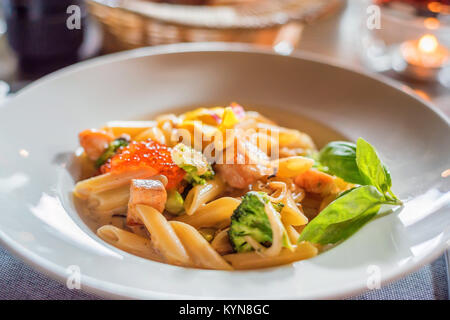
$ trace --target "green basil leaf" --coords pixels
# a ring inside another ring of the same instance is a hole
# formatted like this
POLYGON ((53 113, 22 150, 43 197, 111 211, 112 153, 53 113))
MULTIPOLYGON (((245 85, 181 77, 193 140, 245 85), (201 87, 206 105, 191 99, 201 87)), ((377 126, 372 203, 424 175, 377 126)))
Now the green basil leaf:
POLYGON ((350 142, 338 141, 334 141, 326 145, 320 152, 318 158, 321 165, 327 168, 326 172, 341 178, 347 182, 364 185, 366 180, 361 175, 356 160, 356 145, 350 142))
POLYGON ((350 189, 349 189, 342 192, 338 194, 338 197, 337 195, 336 199, 341 197, 357 188, 359 187, 355 187, 350 189))
POLYGON ((392 184, 391 175, 389 170, 383 163, 383 169, 385 172, 386 179, 386 183, 389 187, 389 189, 391 188, 392 184))
POLYGON ((360 137, 357 141, 356 156, 356 162, 358 167, 361 174, 365 180, 365 184, 373 185, 377 187, 383 194, 389 191, 392 185, 391 178, 390 174, 387 168, 382 162, 379 157, 374 147, 369 143, 360 137))
POLYGON ((319 213, 319 215, 309 222, 300 235, 299 241, 309 241, 313 243, 326 244, 332 244, 345 239, 354 233, 376 215, 382 204, 387 203, 384 196, 375 186, 362 186, 351 190, 335 200, 319 213))
POLYGON ((375 217, 380 209, 380 205, 375 205, 370 208, 361 215, 352 219, 340 223, 332 224, 326 228, 326 230, 321 240, 321 244, 334 244, 338 242, 342 241, 348 238, 358 231, 358 230, 373 218, 375 217))

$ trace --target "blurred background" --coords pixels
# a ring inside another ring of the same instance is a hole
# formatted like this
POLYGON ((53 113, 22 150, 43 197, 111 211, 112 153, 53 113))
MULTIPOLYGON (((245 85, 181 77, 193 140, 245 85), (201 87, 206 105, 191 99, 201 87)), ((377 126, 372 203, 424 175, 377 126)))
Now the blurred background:
MULTIPOLYGON (((44 75, 69 65, 105 54, 142 47, 183 42, 219 41, 248 43, 268 48, 278 54, 289 55, 297 50, 317 54, 333 62, 355 69, 381 74, 396 80, 403 86, 410 88, 420 97, 430 102, 448 117, 450 112, 450 0, 175 0, 0 0, 0 105, 16 92, 44 75)), ((408 278, 412 285, 425 274, 428 266, 408 278)), ((430 267, 435 270, 438 264, 440 277, 444 277, 442 258, 430 267)), ((403 281, 387 290, 400 291, 403 281)), ((410 287, 405 286, 407 294, 410 287)))
POLYGON ((0 0, 0 96, 14 92, 46 74, 74 63, 104 54, 147 46, 185 42, 224 41, 231 42, 243 42, 271 48, 279 54, 291 54, 295 49, 319 54, 339 63, 355 68, 381 73, 397 80, 410 87, 423 98, 431 101, 448 115, 450 111, 450 76, 449 59, 450 37, 450 0, 433 1, 425 0, 157 0, 0 0))

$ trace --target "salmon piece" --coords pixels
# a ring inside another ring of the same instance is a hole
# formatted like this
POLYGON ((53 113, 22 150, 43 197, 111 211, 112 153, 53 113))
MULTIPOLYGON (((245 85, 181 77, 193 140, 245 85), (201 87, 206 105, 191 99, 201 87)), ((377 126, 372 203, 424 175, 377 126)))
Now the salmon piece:
POLYGON ((319 171, 315 169, 310 169, 305 172, 297 176, 294 181, 299 187, 303 188, 306 192, 317 193, 323 195, 327 195, 333 193, 337 193, 337 187, 335 183, 335 177, 325 173, 319 171))
POLYGON ((114 140, 114 136, 106 131, 94 129, 89 129, 82 131, 79 135, 79 139, 80 143, 89 159, 93 160, 97 160, 104 152, 108 147, 110 142, 114 140))
POLYGON ((152 207, 162 213, 164 210, 167 198, 167 194, 164 185, 161 181, 148 179, 150 180, 133 179, 131 183, 130 190, 130 197, 128 205, 127 222, 128 225, 137 225, 142 224, 140 220, 136 215, 135 208, 137 204, 147 205, 152 207))

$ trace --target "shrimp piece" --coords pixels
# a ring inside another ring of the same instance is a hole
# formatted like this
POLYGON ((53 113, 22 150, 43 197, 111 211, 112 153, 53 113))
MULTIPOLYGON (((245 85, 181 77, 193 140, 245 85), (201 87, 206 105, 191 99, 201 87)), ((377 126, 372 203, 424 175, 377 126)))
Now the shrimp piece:
POLYGON ((89 159, 93 160, 97 160, 103 153, 107 149, 110 142, 114 140, 114 136, 106 131, 94 129, 88 129, 79 133, 79 139, 80 143, 89 159))
POLYGON ((137 216, 135 210, 136 205, 141 204, 150 206, 163 213, 167 198, 167 194, 163 183, 159 180, 147 180, 133 179, 131 183, 130 192, 130 197, 128 205, 127 222, 128 225, 136 225, 143 224, 137 216))
POLYGON ((335 183, 335 177, 319 171, 315 169, 310 169, 305 172, 297 176, 294 181, 298 186, 302 188, 308 192, 320 194, 324 196, 334 193, 338 193, 338 189, 335 183))
MULTIPOLYGON (((245 140, 236 140, 237 144, 234 155, 234 160, 231 164, 221 160, 215 166, 215 168, 224 181, 230 186, 239 189, 243 189, 248 187, 264 176, 272 175, 274 171, 270 164, 268 156, 255 145, 245 140)), ((224 151, 224 156, 226 156, 228 152, 224 151)))
POLYGON ((271 175, 267 171, 268 168, 264 168, 260 166, 256 165, 248 164, 217 164, 215 168, 224 181, 230 186, 239 189, 243 189, 247 187, 266 175, 271 175))

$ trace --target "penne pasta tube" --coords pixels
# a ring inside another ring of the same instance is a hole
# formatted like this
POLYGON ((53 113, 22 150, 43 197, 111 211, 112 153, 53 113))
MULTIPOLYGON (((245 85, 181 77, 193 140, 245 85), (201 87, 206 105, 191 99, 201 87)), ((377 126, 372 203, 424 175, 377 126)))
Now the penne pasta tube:
POLYGON ((92 212, 100 214, 114 214, 128 211, 127 210, 127 207, 130 195, 130 187, 128 184, 118 188, 98 193, 92 193, 89 197, 87 201, 87 206, 92 212))
POLYGON ((150 234, 153 245, 156 250, 161 253, 168 263, 183 266, 191 266, 192 262, 182 243, 169 223, 161 213, 152 207, 144 205, 136 205, 135 209, 137 214, 146 227, 150 234))
POLYGON ((226 255, 222 257, 231 264, 233 268, 238 270, 273 267, 276 266, 286 264, 305 259, 311 258, 317 255, 318 251, 317 247, 308 242, 300 242, 293 252, 288 249, 283 248, 279 255, 271 257, 265 257, 255 252, 237 253, 226 255))
POLYGON ((186 249, 189 255, 193 261, 195 266, 202 268, 221 270, 231 270, 233 269, 211 246, 195 228, 185 223, 175 221, 171 221, 170 224, 186 249))
POLYGON ((185 210, 187 215, 191 215, 195 212, 202 206, 206 203, 212 200, 220 194, 225 190, 225 185, 220 178, 216 176, 213 180, 209 180, 203 185, 197 185, 191 189, 186 197, 184 204, 185 210))
POLYGON ((298 231, 291 225, 286 225, 286 224, 284 225, 288 236, 291 243, 297 243, 298 239, 300 235, 298 231))
POLYGON ((290 191, 287 191, 286 195, 282 202, 284 206, 281 212, 281 219, 285 224, 290 225, 297 226, 304 225, 308 223, 308 219, 299 208, 293 199, 290 191))
POLYGON ((172 147, 178 143, 177 129, 174 127, 174 123, 169 120, 165 120, 161 122, 158 122, 158 127, 161 131, 165 137, 166 145, 172 147))
POLYGON ((154 121, 111 121, 106 124, 102 129, 112 134, 116 137, 118 137, 124 134, 128 134, 132 139, 139 134, 144 131, 150 128, 157 126, 157 123, 154 121))
POLYGON ((161 256, 156 252, 152 246, 151 240, 135 234, 116 227, 111 225, 106 225, 101 227, 97 231, 97 235, 103 240, 116 247, 129 253, 137 255, 141 257, 150 259, 162 262, 161 256))
POLYGON ((300 156, 294 156, 290 157, 284 158, 274 161, 274 165, 279 169, 276 172, 276 176, 284 178, 292 178, 297 176, 305 172, 311 168, 314 164, 314 161, 315 160, 300 156))
POLYGON ((150 177, 156 174, 156 170, 149 168, 143 168, 136 170, 129 171, 125 171, 118 173, 112 173, 112 172, 93 177, 79 182, 75 185, 74 192, 75 196, 80 197, 78 198, 86 199, 94 193, 98 193, 117 188, 127 185, 129 185, 132 179, 142 179, 150 177))
POLYGON ((300 148, 308 150, 312 149, 316 149, 315 145, 311 137, 307 134, 294 129, 290 129, 279 127, 279 143, 280 147, 300 148))
POLYGON ((192 215, 183 215, 175 218, 174 220, 180 221, 188 224, 196 228, 207 227, 214 227, 219 229, 228 226, 231 222, 230 218, 234 211, 240 203, 240 201, 234 198, 228 197, 222 197, 207 204, 203 206, 199 209, 192 215))
POLYGON ((157 126, 150 128, 138 134, 135 138, 136 141, 142 141, 150 139, 162 144, 166 144, 166 140, 165 136, 161 130, 157 126))

